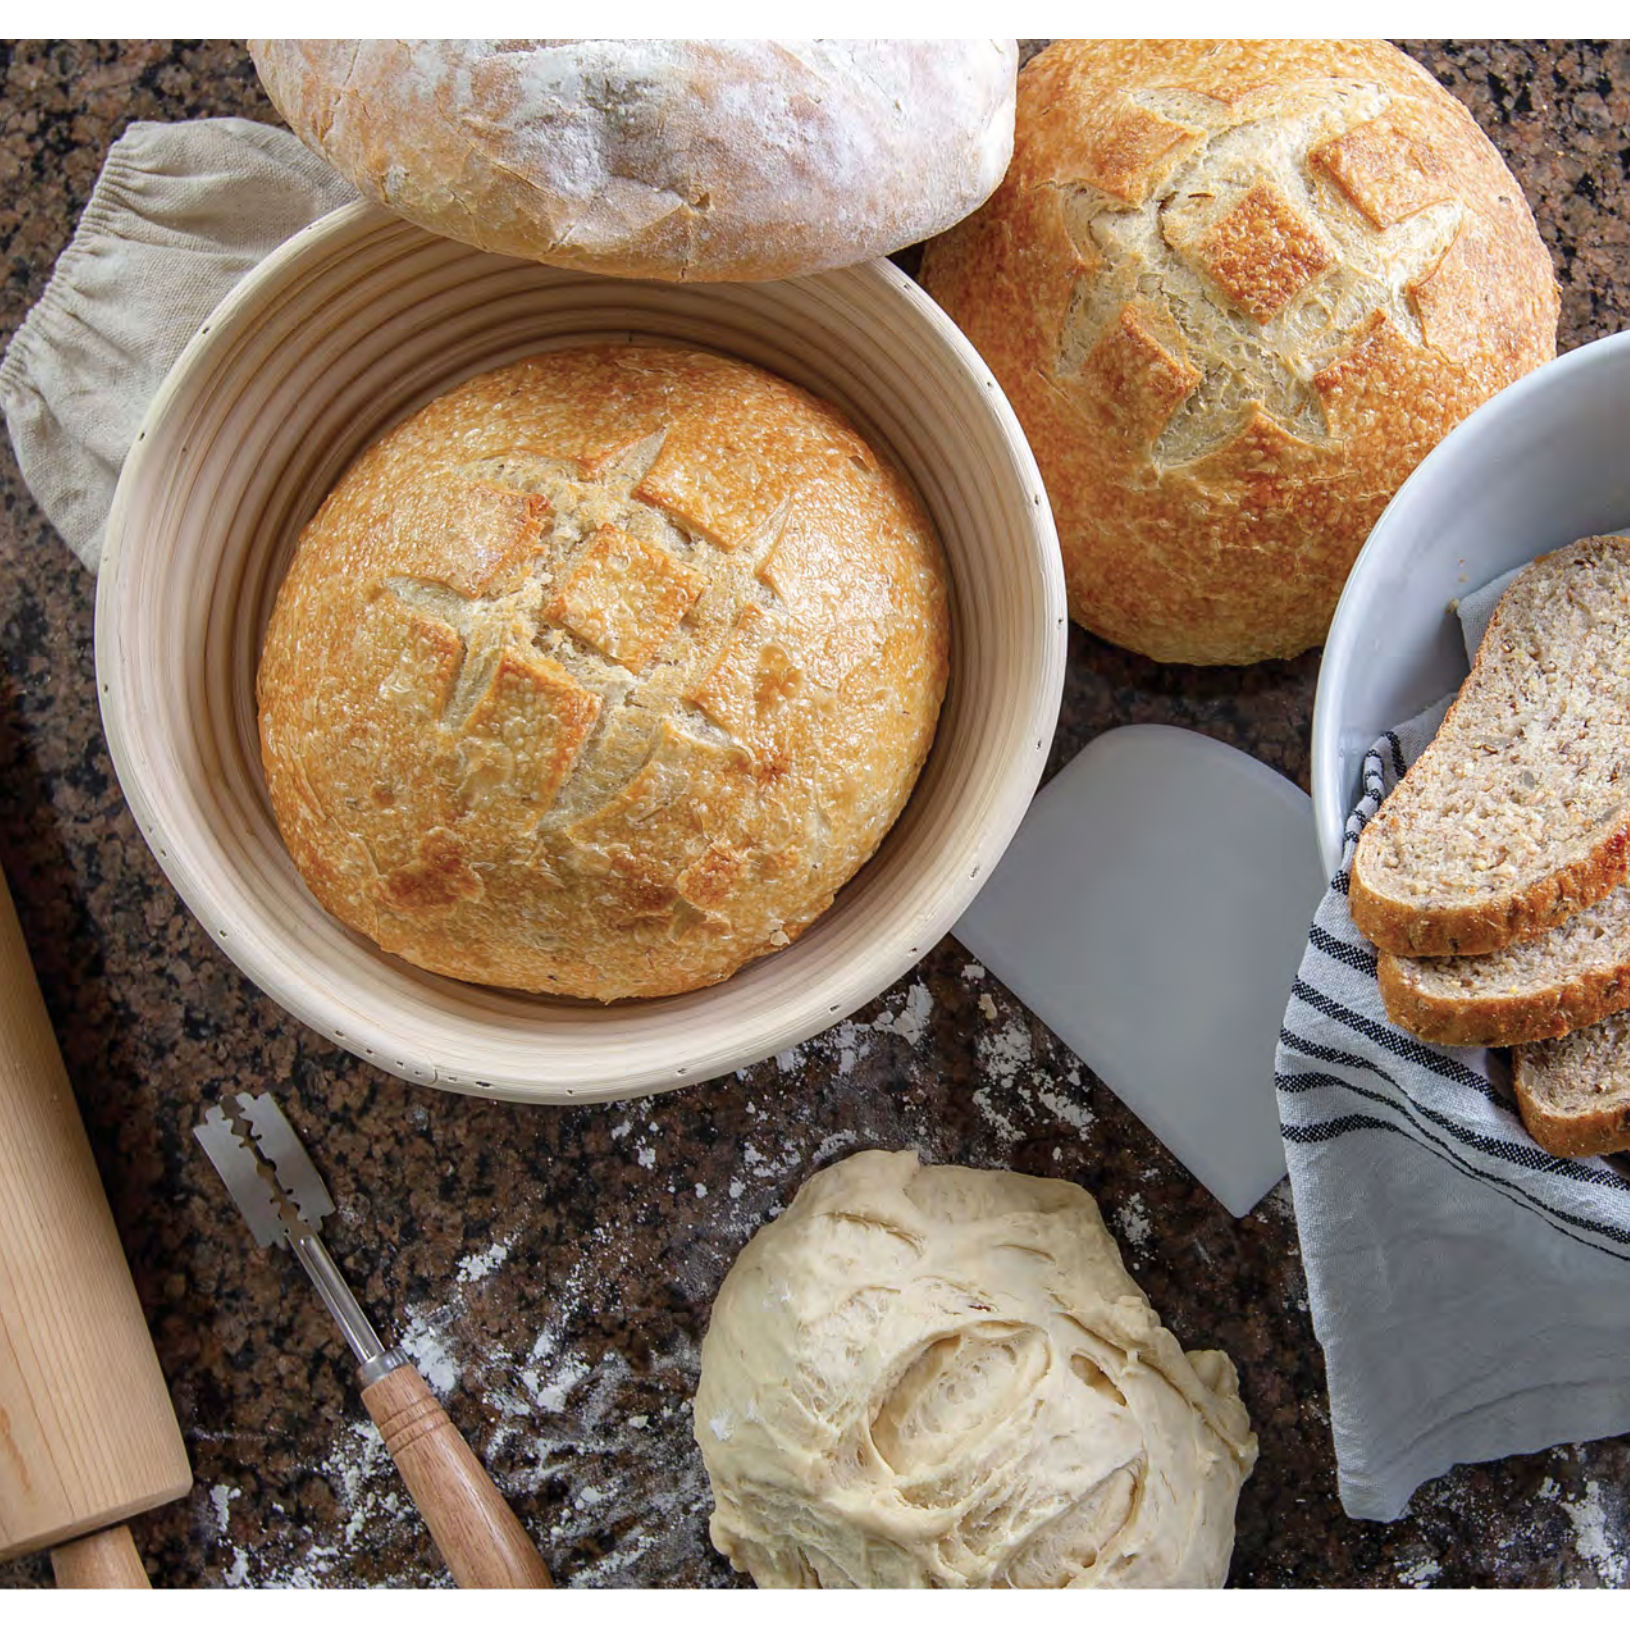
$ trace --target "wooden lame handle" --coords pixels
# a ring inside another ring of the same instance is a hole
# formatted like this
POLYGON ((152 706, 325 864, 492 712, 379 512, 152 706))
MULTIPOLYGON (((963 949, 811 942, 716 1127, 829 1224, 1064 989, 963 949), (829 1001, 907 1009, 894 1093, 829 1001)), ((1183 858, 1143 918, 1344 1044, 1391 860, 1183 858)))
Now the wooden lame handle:
POLYGON ((549 1588, 553 1584, 543 1561, 514 1514, 419 1372, 405 1363, 363 1388, 363 1399, 415 1503, 458 1586, 465 1588, 549 1588))
POLYGON ((145 1589, 151 1586, 128 1526, 118 1525, 60 1545, 50 1553, 56 1585, 62 1589, 145 1589))

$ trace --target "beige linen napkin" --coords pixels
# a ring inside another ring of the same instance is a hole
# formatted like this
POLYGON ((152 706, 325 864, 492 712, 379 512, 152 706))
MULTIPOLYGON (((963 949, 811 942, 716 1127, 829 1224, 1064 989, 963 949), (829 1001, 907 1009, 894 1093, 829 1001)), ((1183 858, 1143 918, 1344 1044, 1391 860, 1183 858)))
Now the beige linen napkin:
POLYGON ((39 506, 79 558, 95 570, 119 469, 149 404, 174 361, 211 312, 247 271, 302 227, 357 197, 352 187, 287 131, 235 117, 171 124, 137 122, 113 145, 72 240, 57 262, 48 286, 11 341, 0 367, 0 401, 21 471, 39 506))

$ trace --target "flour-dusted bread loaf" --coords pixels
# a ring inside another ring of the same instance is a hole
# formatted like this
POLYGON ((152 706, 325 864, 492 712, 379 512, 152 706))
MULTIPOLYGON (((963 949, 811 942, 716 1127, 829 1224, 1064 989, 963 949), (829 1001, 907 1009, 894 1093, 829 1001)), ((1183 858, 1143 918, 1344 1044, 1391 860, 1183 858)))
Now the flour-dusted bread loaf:
POLYGON ((1448 1046, 1508 1046, 1562 1036, 1630 1006, 1630 888, 1620 887, 1549 932, 1485 955, 1416 959, 1381 953, 1376 974, 1386 1008, 1393 1021, 1422 1039, 1448 1046))
POLYGON ((987 359, 1013 404, 1038 458, 1058 526, 1073 616, 1104 637, 1160 660, 1232 664, 1293 655, 1321 641, 1355 554, 1396 487, 1450 427, 1505 385, 1554 355, 1558 299, 1550 261, 1518 184, 1465 109, 1401 52, 1379 40, 1069 40, 1050 45, 1021 72, 1014 164, 988 205, 926 249, 923 281, 987 359))
POLYGON ((371 198, 428 228, 480 248, 594 272, 664 279, 734 280, 788 277, 880 256, 945 229, 983 201, 1000 180, 1012 152, 1017 47, 1014 40, 257 40, 249 42, 263 84, 293 130, 371 198))
POLYGON ((1351 871, 1349 902, 1355 923, 1380 949, 1404 956, 1481 955, 1548 931, 1606 896, 1626 878, 1630 817, 1630 539, 1588 538, 1535 560, 1502 596, 1463 687, 1437 734, 1365 828, 1351 871))
POLYGON ((732 360, 677 348, 614 345, 552 352, 466 382, 390 432, 351 468, 303 534, 271 619, 259 673, 260 737, 273 808, 288 849, 317 899, 341 920, 421 967, 470 981, 605 1000, 679 992, 708 984, 797 937, 868 858, 901 811, 929 749, 948 673, 948 577, 935 535, 905 480, 832 409, 776 377, 732 360))
POLYGON ((1578 1158, 1630 1151, 1630 1015, 1620 1012, 1601 1023, 1557 1039, 1514 1049, 1513 1078, 1521 1117, 1531 1136, 1549 1153, 1578 1158))

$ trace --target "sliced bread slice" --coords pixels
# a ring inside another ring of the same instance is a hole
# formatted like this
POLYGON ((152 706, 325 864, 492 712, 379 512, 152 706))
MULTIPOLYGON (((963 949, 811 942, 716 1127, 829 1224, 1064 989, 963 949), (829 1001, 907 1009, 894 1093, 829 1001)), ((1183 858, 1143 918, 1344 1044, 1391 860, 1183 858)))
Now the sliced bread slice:
POLYGON ((1354 923, 1383 951, 1414 957, 1484 954, 1543 933, 1592 904, 1625 880, 1630 857, 1630 539, 1588 538, 1536 560, 1506 591, 1494 613, 1474 665, 1437 735, 1368 824, 1356 851, 1349 897, 1354 923))
POLYGON ((1485 955, 1416 959, 1380 954, 1376 976, 1388 1012, 1394 1022, 1426 1041, 1452 1046, 1509 1046, 1563 1036, 1630 1007, 1630 887, 1621 887, 1546 934, 1485 955))
POLYGON ((1577 1157, 1615 1153, 1630 1149, 1630 1016, 1620 1012, 1601 1023, 1560 1038, 1513 1050, 1513 1079, 1522 1120, 1537 1144, 1554 1155, 1577 1157))

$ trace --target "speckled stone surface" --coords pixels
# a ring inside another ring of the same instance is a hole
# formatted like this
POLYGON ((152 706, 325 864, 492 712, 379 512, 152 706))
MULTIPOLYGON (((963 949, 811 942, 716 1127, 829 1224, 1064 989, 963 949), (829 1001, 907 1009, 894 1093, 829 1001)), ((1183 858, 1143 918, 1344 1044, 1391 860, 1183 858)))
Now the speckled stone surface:
MULTIPOLYGON (((407 1086, 338 1051, 263 998, 210 943, 169 888, 125 808, 102 739, 93 686, 93 579, 74 562, 30 501, 6 445, 0 459, 0 851, 193 1458, 192 1497, 133 1523, 152 1574, 166 1584, 448 1583, 444 1570, 368 1428, 344 1346, 290 1260, 258 1253, 189 1135, 204 1102, 231 1088, 273 1089, 308 1140, 339 1204, 330 1242, 367 1308, 407 1342, 536 1538, 561 1584, 729 1586, 738 1582, 707 1544, 708 1497, 687 1409, 710 1297, 739 1246, 821 1164, 859 1146, 915 1146, 924 1156, 1080 1179, 1099 1196, 1134 1272, 1185 1345, 1222 1345, 1236 1360, 1263 1454, 1239 1506, 1237 1585, 1630 1584, 1630 1444, 1571 1447, 1453 1473, 1419 1492, 1404 1520, 1386 1527, 1347 1521, 1336 1502, 1323 1380, 1285 1191, 1233 1222, 1005 991, 948 939, 888 995, 798 1054, 652 1102, 560 1112, 483 1103, 407 1086)), ((1521 178, 1563 282, 1563 348, 1621 328, 1630 306, 1630 49, 1623 44, 1428 42, 1408 46, 1472 110, 1521 178)), ((8 337, 41 289, 83 206, 108 146, 131 120, 272 114, 238 45, 0 44, 1 332, 8 337)), ((1055 767, 1103 729, 1140 720, 1188 725, 1246 748, 1305 787, 1316 656, 1234 672, 1155 667, 1074 631, 1055 767)), ((0 1585, 46 1583, 39 1558, 0 1566, 0 1585)))

